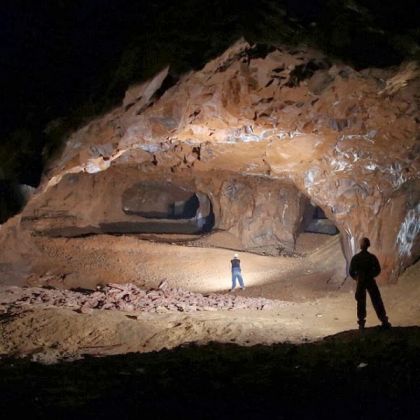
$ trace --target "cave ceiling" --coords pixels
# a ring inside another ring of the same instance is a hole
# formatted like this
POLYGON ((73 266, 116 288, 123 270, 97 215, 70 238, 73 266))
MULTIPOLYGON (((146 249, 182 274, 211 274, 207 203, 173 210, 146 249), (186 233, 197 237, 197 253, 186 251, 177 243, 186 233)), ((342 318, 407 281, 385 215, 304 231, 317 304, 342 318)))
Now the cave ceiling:
POLYGON ((113 226, 136 226, 153 222, 153 211, 171 224, 201 228, 212 216, 211 228, 232 232, 250 251, 268 245, 293 250, 305 208, 309 202, 321 209, 342 235, 344 253, 348 260, 357 249, 357 241, 364 236, 370 236, 373 250, 383 261, 383 279, 391 281, 420 255, 420 205, 419 68, 414 62, 405 62, 401 66, 383 69, 371 68, 357 70, 308 47, 278 47, 266 50, 239 40, 222 55, 206 64, 201 70, 184 74, 179 80, 166 83, 170 69, 166 68, 148 81, 129 87, 120 105, 76 131, 68 138, 63 153, 50 164, 36 193, 22 213, 22 227, 40 234, 100 233, 113 226), (172 220, 168 209, 183 208, 188 200, 196 200, 194 210, 185 220, 172 220), (149 202, 145 203, 129 196, 146 190, 149 202), (130 213, 126 203, 139 209, 130 213))

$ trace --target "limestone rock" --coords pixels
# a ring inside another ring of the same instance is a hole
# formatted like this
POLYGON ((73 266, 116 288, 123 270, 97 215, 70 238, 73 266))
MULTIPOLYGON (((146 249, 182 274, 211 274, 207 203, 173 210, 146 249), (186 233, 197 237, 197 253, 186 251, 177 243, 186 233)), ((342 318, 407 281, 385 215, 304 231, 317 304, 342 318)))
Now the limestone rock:
POLYGON ((416 65, 404 63, 401 68, 377 69, 358 71, 338 62, 334 63, 320 52, 306 48, 277 47, 263 53, 256 47, 239 40, 233 47, 198 71, 184 75, 175 85, 157 95, 169 71, 165 69, 150 81, 128 90, 122 105, 77 131, 68 140, 63 154, 52 166, 42 185, 21 214, 22 229, 38 234, 66 236, 106 232, 165 232, 196 233, 212 229, 225 230, 236 236, 246 249, 256 251, 269 247, 278 247, 292 251, 309 201, 320 207, 340 231, 347 260, 356 252, 359 238, 368 236, 383 266, 382 281, 395 281, 401 271, 420 256, 420 168, 419 105, 420 78, 416 65), (195 203, 191 211, 184 211, 190 198, 195 203))

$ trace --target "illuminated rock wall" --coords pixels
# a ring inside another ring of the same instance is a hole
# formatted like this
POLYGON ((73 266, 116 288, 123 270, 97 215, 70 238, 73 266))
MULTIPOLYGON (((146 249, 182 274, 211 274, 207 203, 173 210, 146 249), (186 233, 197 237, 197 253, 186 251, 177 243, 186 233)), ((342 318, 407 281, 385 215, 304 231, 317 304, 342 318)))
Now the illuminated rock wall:
POLYGON ((307 199, 287 180, 282 181, 261 177, 250 177, 235 175, 225 171, 197 173, 191 178, 163 170, 144 174, 136 167, 128 165, 116 165, 105 171, 93 174, 81 173, 65 175, 60 182, 36 197, 25 209, 22 216, 22 226, 38 234, 53 236, 76 236, 98 233, 195 233, 213 229, 226 231, 236 235, 245 249, 277 255, 283 251, 293 252, 297 232, 307 199), (183 217, 176 217, 172 208, 174 203, 183 203, 196 193, 199 208, 194 213, 183 217), (135 212, 135 208, 144 210, 135 212))
POLYGON ((383 266, 382 281, 395 281, 401 271, 419 256, 420 203, 419 72, 414 63, 405 63, 400 68, 355 70, 347 65, 332 62, 319 52, 303 48, 261 49, 240 41, 200 71, 187 74, 163 93, 161 87, 169 73, 166 68, 152 80, 129 89, 121 106, 77 131, 68 140, 63 155, 51 165, 37 194, 23 212, 23 222, 26 228, 45 233, 70 227, 94 232, 100 230, 101 224, 132 221, 135 216, 124 213, 121 207, 121 195, 134 183, 149 180, 168 182, 208 197, 215 219, 214 228, 226 230, 236 235, 248 249, 277 246, 292 250, 307 199, 320 206, 341 232, 347 260, 357 251, 359 238, 368 236, 383 266))

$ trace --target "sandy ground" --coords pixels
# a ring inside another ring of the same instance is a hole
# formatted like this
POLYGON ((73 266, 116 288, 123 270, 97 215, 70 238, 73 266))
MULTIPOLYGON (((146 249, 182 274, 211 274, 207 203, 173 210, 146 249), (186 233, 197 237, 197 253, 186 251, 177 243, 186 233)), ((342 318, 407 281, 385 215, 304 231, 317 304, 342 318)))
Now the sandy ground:
MULTIPOLYGON (((178 312, 152 313, 95 310, 91 313, 79 313, 71 309, 51 307, 44 305, 28 305, 21 308, 11 308, 0 317, 0 354, 24 356, 47 363, 60 359, 78 359, 82 354, 103 355, 153 351, 193 342, 204 344, 212 341, 244 345, 267 344, 282 342, 298 343, 316 340, 338 332, 355 328, 355 314, 354 285, 351 279, 344 280, 344 260, 341 253, 338 237, 305 235, 297 245, 301 257, 271 257, 244 253, 240 253, 247 289, 240 294, 251 297, 263 297, 276 300, 275 308, 267 310, 220 310, 186 314, 178 312)), ((226 293, 230 286, 229 263, 233 251, 227 249, 198 247, 190 242, 156 243, 135 237, 94 236, 81 239, 62 239, 34 238, 34 244, 43 257, 31 262, 33 274, 26 278, 29 285, 46 285, 60 288, 81 287, 94 287, 98 284, 132 282, 144 287, 156 287, 164 278, 172 286, 203 293, 211 292, 226 293)), ((391 322, 396 326, 420 325, 420 263, 405 271, 398 284, 381 288, 391 322)), ((369 301, 367 327, 378 324, 369 301)))

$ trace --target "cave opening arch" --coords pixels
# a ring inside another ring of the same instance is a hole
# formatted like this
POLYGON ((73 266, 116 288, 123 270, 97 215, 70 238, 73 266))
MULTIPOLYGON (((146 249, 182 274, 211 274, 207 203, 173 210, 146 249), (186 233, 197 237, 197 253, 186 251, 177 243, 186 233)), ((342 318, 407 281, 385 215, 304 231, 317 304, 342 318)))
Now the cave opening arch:
POLYGON ((296 242, 295 249, 298 254, 307 256, 315 264, 316 270, 321 272, 330 273, 330 277, 334 283, 342 284, 347 279, 349 259, 351 256, 348 251, 348 236, 341 223, 336 222, 327 208, 320 203, 316 202, 305 195, 301 210, 301 221, 296 233, 296 242))
POLYGON ((211 232, 215 225, 215 216, 212 203, 208 195, 202 192, 180 186, 170 182, 152 181, 143 181, 133 185, 123 192, 121 204, 123 213, 128 216, 133 218, 132 224, 138 233, 172 233, 179 234, 206 233, 211 232))
POLYGON ((340 233, 339 230, 333 221, 327 217, 324 210, 319 206, 308 200, 304 205, 301 225, 299 230, 300 232, 309 233, 331 235, 336 235, 340 233))

